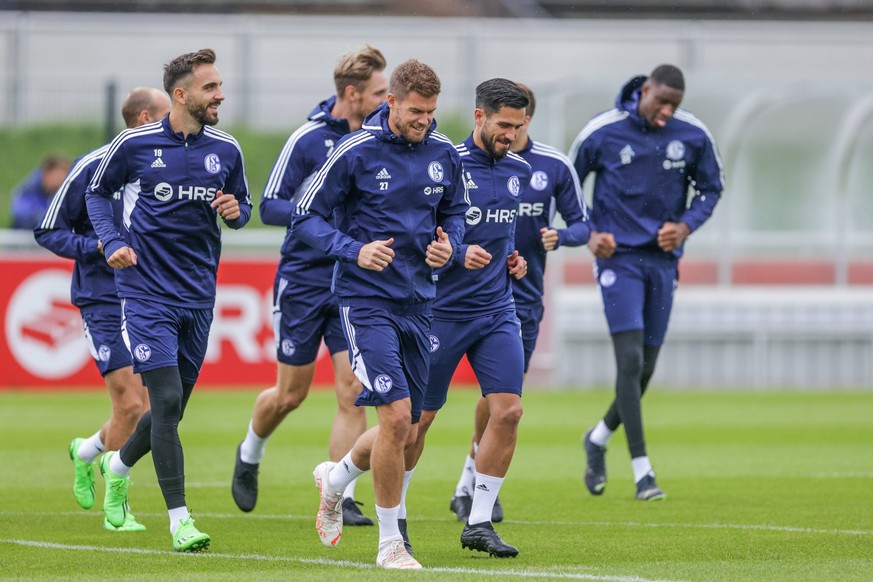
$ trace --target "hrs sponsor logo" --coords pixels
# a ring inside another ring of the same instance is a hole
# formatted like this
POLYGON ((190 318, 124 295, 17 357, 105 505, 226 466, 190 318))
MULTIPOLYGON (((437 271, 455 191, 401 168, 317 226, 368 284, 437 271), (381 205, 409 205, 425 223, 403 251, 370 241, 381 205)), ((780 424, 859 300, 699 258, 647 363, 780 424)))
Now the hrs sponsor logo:
POLYGON ((487 209, 483 212, 479 207, 471 206, 466 213, 466 223, 473 226, 483 221, 487 223, 510 223, 514 221, 519 210, 514 209, 487 209))
POLYGON ((545 212, 545 203, 541 202, 532 203, 526 202, 519 203, 518 216, 521 217, 535 217, 542 216, 545 212))
POLYGON ((184 185, 174 186, 165 182, 158 183, 154 190, 155 198, 161 201, 168 201, 172 199, 210 202, 215 199, 216 195, 218 189, 213 187, 193 186, 184 185))

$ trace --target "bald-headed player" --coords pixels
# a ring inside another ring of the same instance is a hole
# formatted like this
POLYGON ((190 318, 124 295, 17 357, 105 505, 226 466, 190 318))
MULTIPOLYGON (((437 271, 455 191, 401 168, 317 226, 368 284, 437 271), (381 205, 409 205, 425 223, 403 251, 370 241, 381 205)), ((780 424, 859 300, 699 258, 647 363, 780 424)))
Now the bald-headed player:
MULTIPOLYGON (((33 231, 37 242, 57 255, 75 260, 71 289, 71 300, 79 309, 83 320, 85 337, 95 363, 105 382, 112 405, 111 416, 96 433, 86 438, 76 438, 69 444, 69 454, 74 466, 74 495, 80 506, 89 510, 95 503, 95 493, 93 463, 104 450, 117 450, 133 432, 139 419, 149 406, 148 396, 139 375, 133 372, 131 357, 122 339, 120 301, 117 295, 113 271, 106 262, 102 247, 86 211, 85 192, 96 170, 109 148, 108 144, 77 159, 52 200, 43 218, 33 231)), ((122 104, 122 115, 128 128, 134 128, 161 119, 169 113, 170 103, 168 96, 158 88, 140 87, 130 92, 122 104)), ((123 525, 115 527, 104 518, 104 528, 111 531, 142 531, 146 527, 137 522, 133 514, 128 513, 123 525)), ((113 200, 113 204, 122 205, 119 191, 113 200)))

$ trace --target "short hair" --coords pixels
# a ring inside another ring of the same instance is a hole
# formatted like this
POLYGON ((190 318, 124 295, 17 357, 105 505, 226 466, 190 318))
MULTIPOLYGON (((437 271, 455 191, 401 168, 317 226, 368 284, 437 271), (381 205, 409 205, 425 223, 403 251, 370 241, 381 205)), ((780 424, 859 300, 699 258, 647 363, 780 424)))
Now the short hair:
POLYGON ((207 48, 198 51, 181 55, 164 65, 163 85, 166 92, 171 96, 175 87, 186 80, 192 74, 195 67, 205 64, 214 64, 217 55, 213 49, 207 48))
POLYGON ((56 168, 63 168, 67 171, 71 165, 71 160, 65 155, 57 153, 49 153, 43 157, 40 163, 40 168, 43 172, 50 171, 56 168))
POLYGON ((402 63, 393 70, 389 84, 389 92, 401 99, 405 98, 408 94, 414 92, 426 98, 437 96, 441 90, 441 81, 433 69, 427 65, 415 59, 411 59, 402 63))
POLYGON ((535 112, 536 106, 536 99, 534 94, 531 88, 525 84, 519 82, 515 83, 526 93, 529 102, 526 108, 526 115, 532 118, 535 112))
POLYGON ((148 87, 137 87, 130 92, 122 104, 122 116, 127 127, 133 127, 136 123, 137 119, 142 111, 148 110, 150 114, 154 114, 156 110, 156 92, 159 90, 148 87))
POLYGON ((676 66, 668 64, 662 64, 655 68, 652 72, 649 78, 653 83, 665 85, 677 90, 684 91, 685 87, 684 77, 682 71, 676 66))
POLYGON ((382 52, 366 43, 360 50, 347 52, 341 56, 334 70, 334 79, 337 96, 341 95, 347 86, 353 85, 358 91, 362 91, 374 72, 385 70, 387 62, 382 52))
POLYGON ((476 88, 476 107, 484 110, 487 115, 493 114, 503 107, 509 107, 515 109, 526 109, 529 102, 526 92, 514 82, 503 78, 495 78, 480 83, 476 88))

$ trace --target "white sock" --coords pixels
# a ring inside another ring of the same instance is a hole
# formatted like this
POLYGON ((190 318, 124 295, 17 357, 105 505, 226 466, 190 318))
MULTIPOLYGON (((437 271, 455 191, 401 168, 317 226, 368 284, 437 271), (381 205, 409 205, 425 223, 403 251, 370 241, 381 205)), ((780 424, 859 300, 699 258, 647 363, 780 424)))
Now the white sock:
POLYGON ((475 461, 472 456, 467 455, 465 461, 461 476, 456 486, 455 496, 472 496, 475 479, 475 461))
POLYGON ((355 500, 355 492, 357 481, 357 479, 354 479, 346 486, 343 492, 343 498, 349 498, 355 500))
POLYGON ((415 470, 414 466, 413 469, 404 472, 403 482, 400 505, 399 504, 397 519, 406 519, 407 517, 406 501, 407 493, 411 479, 415 470))
POLYGON ((87 463, 93 462, 104 450, 104 444, 100 438, 100 431, 83 440, 80 444, 77 455, 80 460, 87 463))
POLYGON ((634 483, 638 482, 649 473, 653 473, 651 465, 648 456, 644 456, 635 458, 631 460, 634 476, 634 483))
POLYGON ((170 531, 171 535, 174 535, 180 524, 180 521, 188 518, 190 514, 186 506, 180 506, 182 507, 173 508, 168 510, 170 522, 170 531))
POLYGON ((592 443, 601 446, 606 446, 614 433, 615 431, 609 430, 602 419, 593 429, 589 438, 592 443))
POLYGON ((398 523, 398 514, 399 506, 391 508, 383 508, 376 505, 375 508, 379 526, 379 545, 387 542, 397 540, 402 540, 402 536, 399 530, 398 523))
POLYGON ((350 451, 338 462, 335 465, 328 475, 329 487, 335 491, 344 491, 349 484, 365 472, 353 464, 352 457, 352 452, 350 451))
POLYGON ((255 433, 253 429, 253 422, 250 420, 246 436, 240 447, 240 457, 243 462, 251 464, 259 464, 264 454, 265 447, 267 443, 268 438, 262 438, 255 433))
POLYGON ((467 522, 471 525, 491 521, 493 507, 504 479, 487 475, 477 472, 475 474, 475 485, 470 515, 467 522))
POLYGON ((109 468, 111 472, 121 477, 127 477, 131 473, 132 467, 127 466, 122 462, 120 457, 120 453, 117 453, 111 457, 109 461, 109 468))

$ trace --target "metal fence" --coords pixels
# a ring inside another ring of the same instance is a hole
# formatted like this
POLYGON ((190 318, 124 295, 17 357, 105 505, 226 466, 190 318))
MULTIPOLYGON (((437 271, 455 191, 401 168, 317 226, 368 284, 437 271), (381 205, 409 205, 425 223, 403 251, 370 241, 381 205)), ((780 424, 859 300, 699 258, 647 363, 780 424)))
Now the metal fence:
MULTIPOLYGON (((384 50, 390 66, 413 56, 433 66, 444 81, 438 116, 470 117, 474 87, 483 79, 500 76, 526 82, 537 92, 539 108, 531 130, 534 138, 565 149, 590 116, 609 108, 622 82, 663 62, 673 62, 685 70, 688 87, 683 105, 707 124, 721 147, 729 186, 710 223, 694 235, 687 246, 687 260, 711 260, 717 265, 717 287, 732 289, 732 266, 741 259, 768 257, 825 261, 834 267, 833 287, 820 290, 812 305, 847 287, 850 263, 873 257, 873 163, 873 71, 873 22, 748 22, 632 20, 528 20, 118 14, 47 14, 4 12, 0 21, 0 125, 21 125, 62 120, 101 121, 104 113, 104 88, 113 81, 122 92, 137 85, 160 85, 161 65, 178 54, 206 46, 217 48, 227 96, 221 125, 291 132, 315 103, 333 92, 331 72, 339 54, 367 42, 384 50)), ((563 249, 550 258, 549 292, 570 294, 549 299, 567 322, 592 309, 601 320, 599 305, 575 302, 563 276, 563 263, 589 257, 585 249, 563 249)), ((545 371, 544 381, 562 381, 561 362, 582 333, 557 326, 551 319, 533 370, 545 371)), ((823 367, 870 356, 869 338, 844 322, 866 322, 871 306, 864 304, 833 327, 827 344, 833 346, 843 331, 857 340, 845 355, 823 358, 823 367)), ((731 353, 729 368, 742 371, 755 348, 729 351, 722 342, 710 343, 710 356, 731 353)), ((870 384, 870 370, 861 365, 850 376, 822 375, 824 383, 870 384)), ((679 344, 684 319, 681 294, 673 328, 679 344)), ((740 383, 778 382, 759 371, 740 383)), ((772 347, 767 360, 793 362, 772 347)), ((792 327, 772 322, 771 329, 791 332, 792 327)), ((714 290, 712 310, 722 309, 714 290)), ((679 359, 706 360, 697 353, 679 359)))

